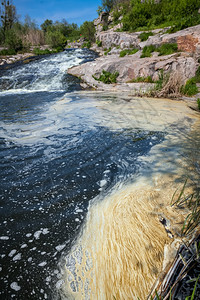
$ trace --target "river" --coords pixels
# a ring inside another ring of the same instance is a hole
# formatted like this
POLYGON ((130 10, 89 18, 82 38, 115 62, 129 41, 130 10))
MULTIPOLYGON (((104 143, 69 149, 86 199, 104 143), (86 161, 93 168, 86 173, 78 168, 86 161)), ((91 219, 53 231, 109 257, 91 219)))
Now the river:
MULTIPOLYGON (((0 236, 0 287, 0 299, 105 299, 109 289, 102 295, 99 291, 104 291, 100 283, 105 281, 99 273, 102 267, 102 273, 108 272, 102 266, 104 258, 110 255, 107 250, 99 261, 98 274, 92 284, 98 286, 98 296, 93 296, 93 287, 89 287, 91 275, 80 275, 81 270, 87 272, 88 260, 83 258, 83 253, 75 255, 81 267, 79 271, 75 270, 75 260, 73 253, 84 252, 83 247, 93 249, 95 243, 106 244, 106 235, 111 242, 116 223, 111 225, 113 231, 99 236, 98 231, 103 232, 110 221, 118 218, 118 229, 126 239, 127 226, 123 229, 124 223, 120 221, 120 216, 123 211, 120 201, 132 193, 130 185, 135 186, 135 192, 144 188, 144 180, 139 184, 137 178, 152 177, 158 173, 167 175, 171 174, 176 175, 183 159, 186 142, 180 143, 180 136, 190 136, 190 129, 194 121, 194 114, 183 103, 178 101, 130 98, 127 94, 108 93, 88 91, 82 91, 78 79, 66 74, 68 68, 96 58, 94 51, 76 49, 41 58, 28 64, 23 64, 0 72, 0 236), (103 225, 97 212, 103 212, 103 225), (117 214, 112 217, 107 213, 113 211, 117 214), (113 196, 118 206, 114 208, 113 196), (71 274, 66 275, 66 265, 71 274), (67 292, 63 283, 69 288, 67 292)), ((124 205, 131 211, 130 201, 124 199, 124 205)), ((113 295, 117 295, 117 299, 123 299, 123 293, 118 295, 113 287, 113 295)), ((134 196, 131 201, 135 201, 134 212, 139 204, 134 196)), ((147 203, 143 206, 144 218, 146 218, 145 211, 147 203)), ((115 273, 115 268, 111 263, 110 268, 115 273)), ((98 258, 103 250, 98 249, 98 258)), ((120 253, 115 249, 115 258, 120 253)), ((169 239, 165 235, 163 244, 169 239)), ((132 228, 136 226, 133 221, 132 228)), ((139 198, 141 202, 142 194, 139 198)), ((116 289, 120 289, 119 284, 116 289)))

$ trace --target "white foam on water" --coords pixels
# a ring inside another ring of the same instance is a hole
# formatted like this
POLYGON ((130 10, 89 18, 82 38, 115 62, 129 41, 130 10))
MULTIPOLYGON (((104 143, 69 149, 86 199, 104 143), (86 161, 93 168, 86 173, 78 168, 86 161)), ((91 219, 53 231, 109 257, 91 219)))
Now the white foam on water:
POLYGON ((2 236, 1 235, 0 240, 5 240, 3 241, 9 240, 9 237, 7 236, 2 236))
POLYGON ((18 291, 22 288, 17 284, 19 283, 16 282, 12 282, 10 286, 13 290, 18 291))

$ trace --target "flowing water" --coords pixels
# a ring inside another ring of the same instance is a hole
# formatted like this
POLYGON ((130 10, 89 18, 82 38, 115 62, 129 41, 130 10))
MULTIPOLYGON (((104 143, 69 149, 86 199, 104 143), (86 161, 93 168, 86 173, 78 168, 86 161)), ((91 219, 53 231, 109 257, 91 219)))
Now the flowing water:
MULTIPOLYGON (((95 58, 95 54, 88 50, 70 50, 0 72, 0 242, 1 256, 0 267, 0 299, 115 299, 132 299, 138 295, 144 297, 157 275, 163 259, 163 248, 169 239, 163 227, 157 219, 170 197, 172 189, 163 178, 171 173, 171 179, 177 175, 179 169, 184 169, 187 144, 195 115, 183 103, 166 100, 138 99, 122 94, 81 91, 79 80, 66 74, 66 70, 73 66, 95 58), (141 287, 137 290, 138 283, 142 282, 141 287), (158 183, 162 181, 162 189, 158 183), (151 183, 145 181, 150 178, 151 183)), ((192 149, 198 152, 198 145, 193 144, 192 149)), ((178 218, 176 212, 172 211, 172 218, 178 218)))

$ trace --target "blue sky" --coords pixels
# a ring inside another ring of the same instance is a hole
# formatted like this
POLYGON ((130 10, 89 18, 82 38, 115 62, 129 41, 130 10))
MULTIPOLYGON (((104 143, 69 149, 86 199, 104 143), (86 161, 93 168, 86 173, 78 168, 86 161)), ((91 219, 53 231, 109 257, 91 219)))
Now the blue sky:
POLYGON ((44 20, 49 19, 53 20, 53 21, 57 20, 61 20, 64 18, 70 23, 74 22, 80 25, 85 21, 91 21, 97 17, 97 13, 96 11, 99 5, 101 5, 101 0, 94 0, 96 1, 90 0, 59 0, 13 0, 13 4, 16 5, 17 13, 20 17, 21 22, 23 20, 25 15, 27 14, 33 19, 40 25, 44 20))

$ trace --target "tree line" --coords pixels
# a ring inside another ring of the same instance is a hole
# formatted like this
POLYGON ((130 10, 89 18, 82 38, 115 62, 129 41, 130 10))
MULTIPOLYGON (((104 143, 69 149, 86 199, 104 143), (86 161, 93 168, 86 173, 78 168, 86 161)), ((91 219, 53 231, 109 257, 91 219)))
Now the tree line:
POLYGON ((18 52, 25 52, 30 51, 30 47, 37 47, 43 45, 49 45, 53 50, 58 51, 62 51, 67 44, 67 40, 68 41, 76 40, 82 37, 87 41, 93 42, 94 38, 95 30, 93 22, 85 21, 80 27, 74 23, 70 24, 64 19, 61 21, 54 21, 47 19, 39 26, 27 15, 24 20, 24 22, 20 21, 17 15, 17 10, 15 6, 11 0, 2 0, 0 6, 0 14, 1 18, 0 23, 0 45, 6 48, 1 54, 14 54, 18 52))

